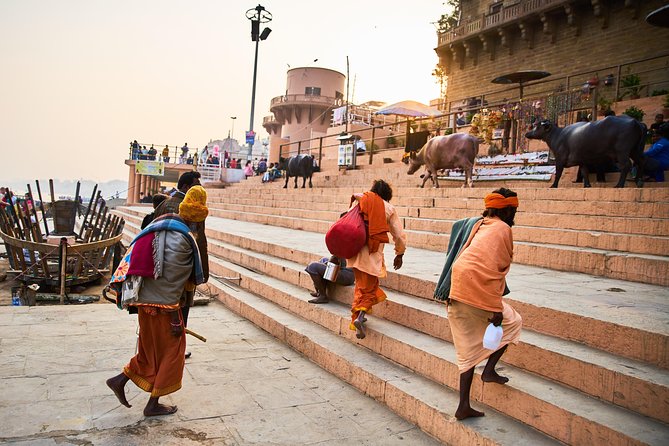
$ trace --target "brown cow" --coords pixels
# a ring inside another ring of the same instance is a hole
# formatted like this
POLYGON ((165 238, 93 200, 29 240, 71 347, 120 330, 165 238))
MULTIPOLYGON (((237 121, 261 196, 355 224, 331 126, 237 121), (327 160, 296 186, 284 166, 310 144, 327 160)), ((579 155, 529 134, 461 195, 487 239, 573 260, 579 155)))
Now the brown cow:
POLYGON ((466 134, 456 133, 451 135, 434 137, 425 144, 418 153, 412 151, 409 156, 403 161, 410 166, 407 173, 410 175, 414 173, 424 164, 427 172, 423 177, 423 181, 420 187, 423 188, 428 179, 432 179, 435 188, 439 187, 437 176, 438 171, 444 169, 463 169, 465 174, 465 182, 462 187, 473 187, 472 173, 476 155, 477 155, 479 143, 475 137, 466 134))

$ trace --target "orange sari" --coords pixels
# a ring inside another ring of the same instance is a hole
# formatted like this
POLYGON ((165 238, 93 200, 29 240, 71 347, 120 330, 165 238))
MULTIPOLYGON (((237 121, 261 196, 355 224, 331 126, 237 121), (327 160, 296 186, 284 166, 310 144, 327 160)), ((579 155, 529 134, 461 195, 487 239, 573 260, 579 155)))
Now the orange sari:
POLYGON ((373 305, 386 300, 386 295, 379 285, 379 278, 354 268, 353 268, 355 279, 354 299, 351 310, 351 322, 349 326, 350 330, 356 330, 353 322, 359 315, 360 310, 371 314, 373 305))
POLYGON ((138 352, 124 368, 123 373, 141 389, 151 393, 151 397, 159 397, 175 392, 181 388, 185 357, 186 344, 185 333, 178 337, 173 336, 171 330, 171 317, 169 312, 159 308, 147 306, 140 306, 138 314, 139 328, 138 352))

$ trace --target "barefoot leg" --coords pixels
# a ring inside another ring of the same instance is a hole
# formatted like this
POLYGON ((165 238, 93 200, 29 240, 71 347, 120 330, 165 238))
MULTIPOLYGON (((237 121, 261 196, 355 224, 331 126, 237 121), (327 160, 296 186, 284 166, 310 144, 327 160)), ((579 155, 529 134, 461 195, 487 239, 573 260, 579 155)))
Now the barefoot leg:
POLYGON ((482 381, 487 382, 492 382, 500 384, 504 384, 509 381, 509 378, 501 376, 495 371, 496 364, 504 353, 508 345, 505 346, 494 352, 489 358, 487 362, 481 377, 482 381))
POLYGON ((126 398, 124 389, 125 385, 129 379, 125 374, 121 373, 121 374, 111 378, 106 381, 107 386, 112 390, 118 399, 121 404, 129 408, 131 407, 126 398))
POLYGON ((455 414, 456 419, 461 420, 471 417, 480 417, 484 416, 484 413, 473 409, 470 405, 470 392, 474 374, 474 369, 473 367, 460 375, 460 402, 455 414))
POLYGON ((144 415, 148 417, 155 416, 169 415, 175 413, 177 410, 177 406, 172 406, 164 405, 158 402, 159 397, 151 397, 143 411, 144 415))
POLYGON ((358 316, 353 323, 356 329, 356 337, 359 339, 364 339, 366 336, 366 331, 364 325, 364 323, 366 320, 364 311, 360 311, 358 316))

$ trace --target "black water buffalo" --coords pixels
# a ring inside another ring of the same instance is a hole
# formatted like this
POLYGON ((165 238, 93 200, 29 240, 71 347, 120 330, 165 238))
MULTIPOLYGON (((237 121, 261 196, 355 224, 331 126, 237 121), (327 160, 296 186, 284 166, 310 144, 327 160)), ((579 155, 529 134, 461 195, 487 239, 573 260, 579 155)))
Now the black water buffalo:
POLYGON ((465 176, 465 181, 463 186, 473 187, 472 173, 476 155, 478 151, 479 143, 475 137, 466 134, 458 133, 445 136, 437 136, 429 140, 421 149, 418 153, 411 151, 409 157, 404 159, 404 162, 410 165, 407 174, 413 174, 424 164, 427 172, 423 177, 423 181, 420 187, 424 187, 425 182, 431 178, 435 187, 439 187, 437 176, 438 171, 444 169, 452 169, 459 168, 464 170, 465 176))
MULTIPOLYGON (((549 121, 545 120, 538 122, 533 129, 525 135, 529 139, 539 139, 545 141, 556 157, 556 169, 555 180, 551 187, 556 188, 565 167, 579 166, 583 176, 584 187, 590 187, 588 165, 614 160, 620 168, 620 177, 616 187, 624 187, 626 177, 631 168, 630 157, 638 167, 638 172, 642 171, 642 157, 645 132, 644 125, 633 119, 625 116, 610 116, 594 122, 580 122, 561 128, 549 121)), ((641 176, 637 174, 637 185, 642 187, 641 176)))
POLYGON ((312 188, 312 177, 314 170, 314 158, 312 155, 301 154, 285 159, 281 158, 280 165, 281 170, 285 170, 286 174, 285 184, 284 184, 283 188, 287 188, 289 177, 295 177, 295 188, 297 188, 298 177, 303 177, 303 183, 302 188, 305 188, 306 180, 308 177, 309 181, 309 187, 312 188))

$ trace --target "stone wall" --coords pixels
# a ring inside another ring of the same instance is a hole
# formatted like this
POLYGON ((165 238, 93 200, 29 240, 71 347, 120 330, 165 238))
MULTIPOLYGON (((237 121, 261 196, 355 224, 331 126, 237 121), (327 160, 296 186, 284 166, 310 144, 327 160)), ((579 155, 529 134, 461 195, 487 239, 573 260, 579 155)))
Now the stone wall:
MULTIPOLYGON (((653 0, 639 2, 639 13, 633 18, 634 10, 625 7, 622 1, 608 2, 608 26, 602 27, 604 19, 595 17, 590 6, 581 6, 576 13, 578 28, 567 24, 567 17, 562 9, 552 12, 550 18, 553 34, 544 33, 538 15, 525 21, 530 31, 528 41, 521 39, 520 30, 517 24, 503 26, 508 35, 509 48, 502 47, 500 38, 495 30, 487 32, 491 52, 485 52, 477 34, 465 40, 471 48, 466 58, 462 39, 452 44, 462 55, 463 67, 453 61, 449 46, 445 45, 436 49, 442 61, 446 62, 449 73, 447 94, 450 102, 499 90, 504 87, 489 82, 495 77, 520 70, 541 70, 551 72, 552 78, 563 77, 552 86, 548 84, 542 88, 554 88, 565 81, 564 76, 583 71, 602 69, 599 73, 600 80, 609 73, 618 74, 614 69, 607 68, 645 58, 666 54, 669 29, 649 26, 644 19, 648 12, 661 6, 666 2, 653 0)), ((654 71, 641 75, 641 83, 657 82, 662 78, 667 82, 669 69, 666 59, 651 67, 654 71)), ((462 10, 479 11, 477 5, 490 2, 464 2, 462 10)), ((591 77, 583 75, 583 79, 572 79, 571 85, 580 85, 591 77)), ((650 67, 640 65, 628 67, 633 72, 642 71, 650 67)), ((665 84, 654 84, 650 89, 669 88, 669 82, 665 84)), ((505 96, 512 98, 518 88, 512 90, 505 96)), ((533 94, 530 86, 526 91, 526 96, 533 94)), ((625 76, 627 67, 620 73, 625 76)))

